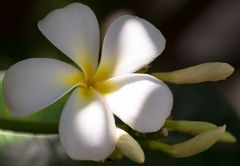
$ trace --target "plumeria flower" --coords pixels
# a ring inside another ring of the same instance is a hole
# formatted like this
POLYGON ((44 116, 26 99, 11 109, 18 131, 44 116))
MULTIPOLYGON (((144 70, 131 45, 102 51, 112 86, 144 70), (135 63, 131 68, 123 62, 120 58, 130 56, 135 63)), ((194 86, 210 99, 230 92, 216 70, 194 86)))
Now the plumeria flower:
POLYGON ((58 60, 45 58, 35 58, 22 61, 14 65, 6 72, 3 84, 4 96, 9 108, 14 115, 20 117, 26 116, 38 111, 50 105, 55 102, 67 93, 71 91, 71 95, 67 101, 62 112, 59 124, 59 132, 60 140, 66 152, 72 159, 83 160, 104 160, 111 154, 115 147, 116 127, 114 115, 119 118, 133 129, 142 133, 154 132, 160 129, 171 112, 173 101, 172 93, 165 83, 147 74, 136 74, 135 72, 152 62, 163 50, 165 46, 165 39, 159 30, 145 20, 134 16, 124 15, 116 19, 109 28, 104 38, 100 62, 98 64, 100 43, 99 36, 99 26, 96 17, 90 8, 80 3, 73 3, 63 8, 55 10, 46 16, 38 25, 39 29, 45 36, 50 41, 76 64, 75 66, 69 64, 58 60))

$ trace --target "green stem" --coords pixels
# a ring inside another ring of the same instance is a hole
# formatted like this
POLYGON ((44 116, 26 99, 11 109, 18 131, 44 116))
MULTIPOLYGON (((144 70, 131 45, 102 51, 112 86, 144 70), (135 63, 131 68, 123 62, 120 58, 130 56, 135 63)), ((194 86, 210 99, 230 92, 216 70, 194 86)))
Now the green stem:
POLYGON ((58 122, 46 122, 28 121, 24 121, 12 119, 1 118, 0 116, 0 128, 3 129, 9 130, 18 131, 29 133, 44 134, 58 134, 58 122))

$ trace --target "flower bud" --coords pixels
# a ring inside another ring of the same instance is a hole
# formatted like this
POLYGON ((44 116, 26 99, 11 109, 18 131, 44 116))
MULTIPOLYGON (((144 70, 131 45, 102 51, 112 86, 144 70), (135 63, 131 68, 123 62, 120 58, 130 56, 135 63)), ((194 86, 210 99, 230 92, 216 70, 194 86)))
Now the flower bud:
POLYGON ((138 163, 144 163, 145 157, 144 158, 144 153, 142 149, 136 140, 132 137, 126 132, 123 130, 119 128, 117 128, 116 131, 116 147, 121 150, 122 154, 132 160, 138 163))
POLYGON ((177 84, 190 84, 211 81, 211 82, 216 81, 224 80, 228 77, 234 72, 234 68, 230 65, 226 63, 217 62, 214 62, 210 63, 205 63, 190 67, 170 72, 162 72, 150 74, 152 75, 163 81, 172 83, 177 84))
MULTIPOLYGON (((182 120, 178 121, 172 120, 167 120, 165 123, 164 127, 169 128, 182 133, 189 134, 195 136, 201 133, 212 129, 217 128, 217 126, 213 124, 208 122, 194 121, 188 121, 182 120)), ((219 139, 219 142, 230 143, 234 143, 236 142, 236 138, 230 133, 226 131, 223 136, 219 139)))
POLYGON ((151 149, 156 150, 160 150, 174 157, 178 158, 189 157, 195 155, 204 151, 208 149, 218 141, 223 135, 225 131, 225 124, 224 126, 215 128, 216 129, 209 130, 204 132, 185 142, 173 145, 169 145, 161 142, 155 141, 149 141, 148 143, 148 147, 151 149))

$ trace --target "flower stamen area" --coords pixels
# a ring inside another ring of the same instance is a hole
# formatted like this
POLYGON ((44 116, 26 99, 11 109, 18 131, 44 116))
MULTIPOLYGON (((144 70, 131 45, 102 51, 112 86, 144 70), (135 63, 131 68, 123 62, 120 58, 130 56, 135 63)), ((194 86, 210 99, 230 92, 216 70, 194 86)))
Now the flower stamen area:
POLYGON ((108 81, 97 81, 99 80, 88 78, 90 79, 82 79, 78 81, 77 86, 82 88, 86 90, 93 89, 94 89, 100 93, 105 94, 110 93, 117 89, 115 85, 108 81))

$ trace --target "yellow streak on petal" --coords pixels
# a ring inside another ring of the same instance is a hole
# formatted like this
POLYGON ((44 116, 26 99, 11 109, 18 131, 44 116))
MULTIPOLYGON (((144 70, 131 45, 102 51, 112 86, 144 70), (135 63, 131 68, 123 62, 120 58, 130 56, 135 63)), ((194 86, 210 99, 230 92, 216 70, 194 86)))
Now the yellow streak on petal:
POLYGON ((86 56, 80 56, 80 55, 76 57, 79 57, 77 61, 84 74, 85 78, 85 80, 89 80, 95 73, 97 69, 97 64, 93 64, 96 62, 90 57, 92 56, 88 56, 89 54, 84 55, 86 56))
POLYGON ((101 81, 103 82, 98 82, 94 84, 93 83, 93 88, 94 88, 99 92, 102 94, 107 94, 112 92, 118 89, 118 88, 117 84, 115 84, 111 81, 101 81))
POLYGON ((105 58, 104 63, 105 64, 102 64, 100 63, 99 67, 94 77, 93 76, 93 80, 96 82, 97 81, 103 81, 109 78, 113 75, 114 71, 114 70, 113 66, 114 62, 107 61, 105 58))
POLYGON ((92 89, 90 88, 79 88, 79 92, 78 90, 80 96, 81 96, 82 99, 84 99, 84 101, 78 101, 81 102, 87 102, 87 103, 92 100, 93 100, 94 96, 94 93, 92 89))
POLYGON ((59 75, 58 81, 68 85, 74 85, 80 82, 83 82, 84 80, 83 74, 79 72, 80 73, 68 74, 64 74, 60 76, 59 75))

